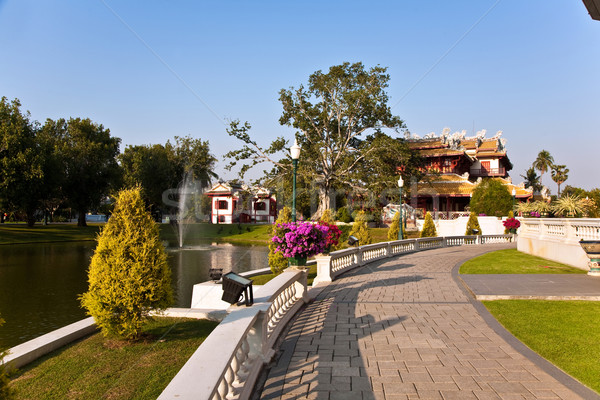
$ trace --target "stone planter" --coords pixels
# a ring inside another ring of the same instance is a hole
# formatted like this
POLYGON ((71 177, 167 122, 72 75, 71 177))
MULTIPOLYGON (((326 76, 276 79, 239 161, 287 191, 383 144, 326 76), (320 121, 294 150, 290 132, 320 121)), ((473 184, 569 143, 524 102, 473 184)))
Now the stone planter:
POLYGON ((579 243, 583 249, 586 253, 590 260, 588 264, 590 269, 587 275, 596 276, 600 276, 600 240, 581 240, 579 243))
POLYGON ((293 268, 299 269, 303 269, 306 268, 307 258, 308 257, 301 257, 295 256, 297 257, 292 257, 288 258, 289 266, 293 268))

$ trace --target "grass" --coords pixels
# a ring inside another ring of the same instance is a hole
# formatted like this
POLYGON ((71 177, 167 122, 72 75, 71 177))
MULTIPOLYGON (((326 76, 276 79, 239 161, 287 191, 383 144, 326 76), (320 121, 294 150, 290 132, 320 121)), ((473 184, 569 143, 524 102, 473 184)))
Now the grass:
POLYGON ((595 391, 600 392, 600 345, 600 331, 598 327, 600 323, 600 302, 574 301, 509 300, 483 301, 486 307, 503 326, 526 345, 551 362, 595 391))
MULTIPOLYGON (((263 285, 265 284, 276 276, 278 276, 274 274, 262 274, 264 275, 259 275, 249 278, 252 280, 254 285, 263 285)), ((316 264, 308 267, 307 286, 311 286, 314 279, 317 275, 317 268, 316 264)))
POLYGON ((516 249, 508 249, 488 253, 472 259, 464 263, 460 268, 459 272, 462 274, 584 274, 586 271, 563 264, 517 251, 516 249))
POLYGON ((157 318, 147 325, 144 331, 145 340, 129 344, 124 342, 107 339, 98 333, 60 349, 30 364, 12 376, 11 386, 16 392, 16 399, 142 399, 157 398, 195 350, 216 326, 216 322, 178 318, 157 318))
POLYGON ((0 244, 14 244, 27 243, 50 242, 81 241, 86 241, 95 240, 96 236, 99 231, 101 224, 90 224, 86 227, 78 227, 74 224, 66 224, 34 225, 34 227, 28 227, 24 224, 0 224, 0 244))
MULTIPOLYGON (((185 235, 186 239, 192 242, 196 240, 211 240, 255 244, 262 244, 266 245, 271 236, 272 225, 268 224, 220 224, 198 223, 189 225, 185 235)), ((161 224, 160 229, 161 239, 172 241, 176 241, 176 235, 173 227, 167 224, 161 224)))

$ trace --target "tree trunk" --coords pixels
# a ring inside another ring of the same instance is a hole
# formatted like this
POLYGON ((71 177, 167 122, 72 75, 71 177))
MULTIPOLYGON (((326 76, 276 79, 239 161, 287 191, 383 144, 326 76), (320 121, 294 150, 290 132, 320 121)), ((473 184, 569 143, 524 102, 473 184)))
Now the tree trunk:
POLYGON ((331 208, 331 202, 330 191, 331 187, 323 185, 319 185, 318 189, 319 201, 318 207, 316 213, 312 217, 313 220, 317 220, 320 219, 324 211, 331 208))
POLYGON ((78 221, 77 226, 80 227, 85 227, 87 226, 86 219, 86 214, 87 210, 85 209, 79 209, 78 212, 78 221))
POLYGON ((27 226, 29 227, 33 227, 36 221, 35 216, 35 210, 33 211, 28 211, 26 212, 27 226))

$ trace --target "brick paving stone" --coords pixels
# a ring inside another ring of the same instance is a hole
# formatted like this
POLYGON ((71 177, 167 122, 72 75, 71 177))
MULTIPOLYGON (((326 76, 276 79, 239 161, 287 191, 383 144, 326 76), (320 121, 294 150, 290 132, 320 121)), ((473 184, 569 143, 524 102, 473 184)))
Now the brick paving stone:
POLYGON ((488 325, 452 276, 452 268, 459 263, 490 250, 510 247, 505 245, 487 245, 436 249, 374 262, 348 272, 324 288, 313 302, 307 305, 293 322, 285 339, 289 362, 272 368, 265 382, 262 396, 266 399, 295 399, 308 398, 332 400, 476 399, 582 399, 512 347, 488 325))

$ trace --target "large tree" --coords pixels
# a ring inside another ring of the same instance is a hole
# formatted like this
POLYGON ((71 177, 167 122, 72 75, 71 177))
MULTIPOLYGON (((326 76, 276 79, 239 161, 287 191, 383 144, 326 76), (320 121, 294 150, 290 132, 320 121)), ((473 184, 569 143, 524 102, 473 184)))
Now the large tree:
POLYGON ((43 161, 39 146, 36 142, 37 124, 31 121, 29 112, 24 113, 20 111, 21 104, 17 98, 10 102, 5 96, 0 101, 0 209, 21 212, 25 214, 28 225, 32 226, 35 221, 35 213, 40 204, 40 191, 43 185, 44 173, 43 161))
MULTIPOLYGON (((392 115, 386 91, 390 77, 386 72, 386 68, 378 66, 367 69, 360 63, 345 63, 341 65, 332 66, 327 73, 318 71, 310 75, 307 87, 301 84, 298 88, 282 89, 279 98, 283 107, 283 113, 278 122, 296 129, 296 138, 302 148, 299 170, 302 175, 316 184, 318 192, 319 202, 316 217, 331 206, 332 192, 336 187, 360 185, 360 168, 376 151, 377 147, 373 145, 374 133, 381 133, 384 127, 393 128, 397 131, 404 128, 403 122, 399 117, 392 115)), ((289 142, 280 136, 267 148, 260 147, 249 135, 250 125, 233 121, 227 132, 245 143, 242 149, 228 153, 226 157, 233 159, 231 166, 241 160, 250 161, 242 167, 242 174, 252 166, 264 161, 271 161, 280 169, 289 170, 289 163, 283 163, 275 159, 275 155, 289 146, 289 142)))
POLYGON ((470 203, 470 207, 471 211, 477 214, 482 214, 499 217, 508 215, 509 211, 511 211, 513 206, 513 198, 508 188, 499 180, 492 178, 488 178, 481 181, 473 191, 473 194, 470 203))
POLYGON ((109 195, 110 190, 116 189, 119 175, 119 168, 116 158, 119 153, 120 138, 110 136, 110 131, 99 124, 93 122, 89 119, 72 118, 67 121, 63 119, 56 121, 55 127, 64 138, 61 151, 64 156, 65 168, 66 173, 63 188, 64 193, 70 205, 78 211, 78 226, 86 226, 85 214, 91 209, 100 205, 101 201, 109 195))
POLYGON ((541 191, 543 187, 541 183, 540 176, 538 176, 534 167, 532 166, 527 170, 525 175, 521 175, 521 177, 525 179, 525 180, 524 184, 526 188, 530 188, 529 187, 533 188, 534 192, 539 192, 541 191))
POLYGON ((540 181, 543 185, 543 174, 546 172, 551 170, 554 164, 554 159, 547 150, 541 150, 538 155, 532 166, 537 170, 540 171, 540 181))
POLYGON ((551 171, 552 179, 557 183, 558 187, 558 197, 560 197, 561 193, 561 184, 565 182, 568 178, 569 169, 564 165, 553 165, 551 171))

